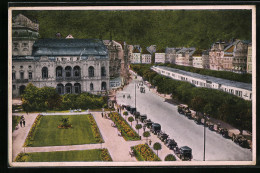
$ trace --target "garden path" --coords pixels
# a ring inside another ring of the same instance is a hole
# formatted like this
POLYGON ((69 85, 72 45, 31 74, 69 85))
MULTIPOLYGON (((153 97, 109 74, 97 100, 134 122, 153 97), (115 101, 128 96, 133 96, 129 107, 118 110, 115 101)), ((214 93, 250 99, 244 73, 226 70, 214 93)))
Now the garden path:
MULTIPOLYGON (((17 155, 21 152, 45 152, 60 151, 81 150, 98 149, 103 148, 107 148, 111 156, 113 161, 118 162, 133 162, 137 161, 136 158, 129 155, 130 147, 140 144, 144 144, 147 140, 143 138, 143 139, 139 141, 125 141, 123 137, 118 136, 118 129, 111 126, 112 121, 101 116, 101 112, 91 112, 96 121, 101 133, 105 143, 99 144, 89 144, 77 145, 55 146, 33 147, 22 147, 32 125, 34 121, 38 114, 39 113, 28 114, 30 115, 25 115, 26 122, 26 127, 19 128, 13 132, 13 161, 17 155)), ((160 158, 163 160, 167 154, 175 154, 164 145, 162 143, 156 136, 151 133, 151 137, 148 138, 152 140, 152 146, 156 142, 160 142, 162 145, 162 149, 158 153, 160 158)), ((51 113, 53 114, 48 114, 49 116, 54 115, 71 115, 71 113, 51 113)), ((143 134, 143 129, 139 130, 140 135, 143 134)), ((135 127, 136 123, 135 120, 132 124, 133 127, 135 127)), ((15 114, 18 115, 23 115, 25 114, 15 114)), ((77 113, 82 115, 83 113, 77 113)))
POLYGON ((25 123, 25 127, 20 127, 20 124, 18 124, 17 129, 13 131, 12 136, 12 160, 14 161, 16 157, 20 152, 24 151, 24 149, 23 145, 28 134, 34 121, 38 114, 39 113, 33 113, 26 115, 28 114, 22 113, 18 113, 13 115, 19 116, 24 115, 26 124, 25 123))

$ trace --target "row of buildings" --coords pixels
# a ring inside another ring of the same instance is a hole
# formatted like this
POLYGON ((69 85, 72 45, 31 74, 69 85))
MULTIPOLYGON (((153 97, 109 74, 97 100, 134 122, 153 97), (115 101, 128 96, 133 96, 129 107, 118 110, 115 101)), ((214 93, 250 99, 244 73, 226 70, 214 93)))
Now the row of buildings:
POLYGON ((39 39, 39 25, 37 21, 34 21, 23 15, 19 14, 12 19, 12 93, 13 97, 19 96, 23 93, 26 86, 30 82, 39 88, 47 86, 56 88, 59 94, 75 93, 88 92, 96 94, 105 94, 109 89, 119 87, 125 84, 129 75, 129 61, 131 54, 132 47, 123 42, 116 42, 112 40, 88 39, 75 39, 71 34, 64 38, 57 32, 55 38, 39 39))
POLYGON ((200 50, 193 47, 189 48, 181 47, 183 48, 166 48, 161 50, 157 50, 154 54, 147 48, 143 51, 140 49, 134 49, 133 54, 131 58, 131 63, 135 64, 137 63, 148 64, 152 64, 152 56, 154 55, 154 63, 170 63, 183 66, 191 66, 191 67, 208 69, 222 71, 230 71, 240 73, 252 73, 252 45, 250 42, 241 40, 233 40, 229 42, 219 41, 213 44, 209 50, 200 50))

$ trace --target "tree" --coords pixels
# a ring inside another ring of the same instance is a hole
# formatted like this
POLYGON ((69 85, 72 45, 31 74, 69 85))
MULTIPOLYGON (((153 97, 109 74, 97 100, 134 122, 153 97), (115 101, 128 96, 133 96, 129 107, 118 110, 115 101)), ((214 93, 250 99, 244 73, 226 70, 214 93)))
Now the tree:
POLYGON ((125 120, 127 115, 128 117, 128 112, 126 111, 122 113, 124 114, 122 115, 125 115, 125 120))
POLYGON ((172 154, 168 154, 165 158, 164 160, 167 161, 176 161, 176 159, 174 155, 172 154))
POLYGON ((132 121, 133 123, 134 119, 131 115, 128 119, 129 122, 131 122, 131 127, 132 125, 132 121))
POLYGON ((150 137, 150 132, 149 131, 145 131, 143 134, 144 137, 146 137, 146 141, 148 144, 148 137, 150 137))
POLYGON ((139 129, 143 128, 142 127, 142 125, 140 124, 136 124, 135 128, 138 130, 138 136, 139 134, 139 129))
POLYGON ((158 150, 161 150, 162 148, 161 144, 158 142, 156 142, 155 144, 154 142, 153 149, 157 151, 157 157, 158 155, 158 150))

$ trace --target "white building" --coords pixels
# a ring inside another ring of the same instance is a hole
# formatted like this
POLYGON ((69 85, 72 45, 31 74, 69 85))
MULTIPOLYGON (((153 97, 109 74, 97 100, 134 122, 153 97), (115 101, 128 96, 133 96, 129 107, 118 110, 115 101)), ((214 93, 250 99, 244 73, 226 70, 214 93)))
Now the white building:
POLYGON ((142 64, 151 64, 152 58, 151 54, 142 54, 142 64))
POLYGON ((208 88, 217 89, 237 96, 242 98, 246 100, 252 100, 252 84, 245 83, 233 81, 228 80, 209 76, 202 75, 195 73, 185 71, 177 69, 161 66, 154 66, 150 68, 155 71, 159 74, 169 77, 176 80, 185 81, 191 83, 197 87, 204 87, 208 88))
POLYGON ((198 68, 203 68, 202 61, 202 55, 197 55, 193 56, 193 62, 192 60, 193 64, 193 67, 198 68))
POLYGON ((144 49, 144 52, 143 50, 141 57, 142 55, 142 64, 151 64, 152 60, 152 56, 150 52, 146 49, 144 49))
POLYGON ((165 53, 155 53, 155 63, 165 63, 165 53))
POLYGON ((175 62, 177 65, 186 66, 191 66, 194 64, 192 63, 193 57, 192 59, 193 53, 194 53, 196 49, 194 48, 184 48, 180 49, 180 50, 176 52, 176 58, 175 62))
POLYGON ((134 64, 140 64, 141 62, 141 51, 137 48, 135 47, 132 54, 131 63, 134 64))

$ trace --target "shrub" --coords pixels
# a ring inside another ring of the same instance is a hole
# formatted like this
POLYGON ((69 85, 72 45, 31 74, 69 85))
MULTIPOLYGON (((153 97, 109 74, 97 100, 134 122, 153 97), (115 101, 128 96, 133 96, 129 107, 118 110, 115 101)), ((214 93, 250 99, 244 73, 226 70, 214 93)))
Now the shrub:
POLYGON ((167 161, 176 161, 176 159, 174 155, 172 154, 168 154, 165 158, 164 160, 167 161))

